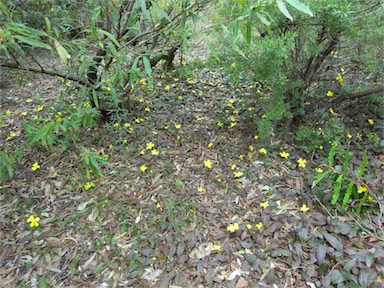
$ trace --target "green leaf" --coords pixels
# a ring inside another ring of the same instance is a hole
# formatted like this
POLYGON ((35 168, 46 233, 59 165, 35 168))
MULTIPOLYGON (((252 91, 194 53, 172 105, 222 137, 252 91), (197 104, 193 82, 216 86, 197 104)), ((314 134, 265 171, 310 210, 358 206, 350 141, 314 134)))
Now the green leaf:
POLYGON ((117 46, 115 47, 121 47, 120 43, 117 41, 116 37, 107 31, 106 31, 102 29, 97 29, 97 33, 98 32, 105 35, 106 36, 117 46))
POLYGON ((247 20, 246 29, 245 38, 248 45, 251 44, 252 27, 252 24, 250 19, 247 20))
POLYGON ((301 2, 296 0, 285 0, 285 1, 299 11, 309 15, 313 17, 313 14, 312 11, 309 9, 310 8, 301 2))
POLYGON ((319 174, 314 177, 315 179, 312 184, 312 188, 313 188, 325 177, 332 171, 330 170, 323 172, 319 174))
POLYGON ((358 173, 358 177, 361 177, 363 174, 365 168, 367 164, 367 150, 365 150, 364 153, 363 160, 358 173))
POLYGON ((60 43, 57 39, 54 39, 54 41, 55 47, 62 61, 66 64, 68 64, 68 61, 71 57, 69 53, 67 51, 60 43))
POLYGON ((10 12, 9 11, 3 2, 0 2, 0 9, 4 15, 8 17, 10 16, 10 12))
POLYGON ((279 9, 282 14, 292 21, 293 21, 293 18, 287 9, 285 5, 282 1, 283 0, 277 0, 277 4, 279 9))
POLYGON ((350 155, 349 146, 347 150, 346 150, 344 155, 343 170, 345 172, 347 171, 350 158, 350 155))
POLYGON ((50 32, 52 31, 52 28, 51 23, 48 17, 44 17, 45 22, 47 27, 47 31, 50 32))
POLYGON ((143 62, 145 70, 145 71, 147 74, 149 78, 148 83, 151 89, 152 88, 153 88, 152 70, 152 69, 149 59, 145 56, 143 58, 143 62))
POLYGON ((332 205, 335 205, 339 197, 341 188, 343 175, 339 175, 337 179, 336 180, 335 186, 334 188, 332 197, 331 202, 332 205))
POLYGON ((328 162, 329 166, 332 166, 333 164, 334 158, 336 151, 337 145, 335 144, 333 145, 332 146, 332 147, 328 155, 328 162))
POLYGON ((271 25, 271 22, 263 15, 259 13, 256 13, 257 16, 263 24, 268 25, 268 26, 271 25))
POLYGON ((342 207, 344 210, 350 198, 350 196, 352 192, 354 187, 356 187, 355 183, 351 182, 350 182, 348 186, 342 202, 342 207))
POLYGON ((17 39, 21 42, 29 45, 34 47, 46 49, 48 50, 52 50, 52 47, 45 43, 38 41, 34 39, 19 35, 16 35, 13 37, 17 39))
POLYGON ((172 19, 169 16, 156 2, 151 0, 151 3, 153 7, 157 10, 158 10, 159 13, 164 16, 164 18, 168 20, 169 23, 173 23, 172 19))

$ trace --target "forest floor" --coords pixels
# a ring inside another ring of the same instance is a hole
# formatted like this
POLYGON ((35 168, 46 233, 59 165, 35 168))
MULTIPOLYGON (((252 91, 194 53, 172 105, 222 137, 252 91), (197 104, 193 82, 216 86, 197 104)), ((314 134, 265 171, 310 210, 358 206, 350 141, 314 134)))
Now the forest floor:
MULTIPOLYGON (((57 97, 64 85, 55 79, 42 75, 25 74, 22 87, 13 84, 18 74, 2 70, 2 76, 10 77, 1 89, 1 118, 0 148, 9 151, 23 146, 22 162, 16 165, 14 179, 0 188, 0 287, 283 287, 383 287, 384 235, 382 213, 367 212, 362 218, 347 212, 340 216, 320 202, 310 187, 320 156, 306 154, 288 143, 292 135, 281 136, 274 142, 263 142, 253 126, 242 123, 236 108, 244 96, 257 94, 257 86, 249 82, 241 87, 228 84, 220 72, 203 69, 189 73, 179 71, 157 76, 154 89, 149 90, 143 82, 138 86, 131 103, 135 108, 127 114, 116 114, 111 122, 100 122, 98 126, 80 131, 82 142, 64 151, 57 144, 51 152, 26 144, 24 122, 37 117, 55 117, 57 97), (80 146, 103 156, 109 164, 101 165, 104 177, 86 177, 80 146), (26 221, 30 215, 40 217, 39 227, 32 229, 26 221), (216 115, 230 111, 233 118, 224 124, 216 115), (306 167, 297 167, 299 158, 306 159, 306 167), (31 170, 36 161, 41 168, 31 170)), ((377 153, 373 162, 382 172, 383 154, 377 153)), ((382 176, 378 172, 374 183, 382 184, 382 176)), ((384 202, 372 204, 383 208, 384 202)))

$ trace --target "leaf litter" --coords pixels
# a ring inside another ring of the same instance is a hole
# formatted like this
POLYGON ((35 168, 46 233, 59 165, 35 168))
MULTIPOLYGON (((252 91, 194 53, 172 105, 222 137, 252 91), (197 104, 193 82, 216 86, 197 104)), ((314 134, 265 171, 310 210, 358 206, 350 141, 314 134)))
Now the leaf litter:
MULTIPOLYGON (((382 279, 384 257, 382 219, 364 220, 359 226, 353 218, 330 216, 316 202, 298 171, 278 156, 268 155, 264 156, 249 150, 249 146, 261 147, 245 129, 219 129, 215 118, 223 102, 236 97, 238 92, 216 71, 202 70, 173 86, 165 95, 164 86, 172 82, 172 75, 157 79, 163 84, 150 93, 143 88, 142 94, 151 105, 151 113, 142 115, 145 122, 134 124, 134 133, 124 135, 129 140, 125 146, 120 143, 114 130, 105 126, 95 132, 85 131, 90 138, 97 136, 99 140, 95 145, 91 140, 83 145, 109 155, 108 164, 104 169, 105 177, 94 180, 96 187, 88 192, 79 185, 83 181, 82 170, 77 166, 79 156, 71 152, 48 153, 33 147, 28 148, 14 178, 7 187, 1 187, 0 204, 0 287, 51 287, 227 287, 335 287, 342 283, 362 288, 382 279), (25 221, 30 214, 40 215, 41 221, 38 229, 30 229, 25 221), (139 155, 150 141, 160 153, 155 157, 148 149, 144 155, 139 155), (33 163, 40 158, 43 168, 33 173, 28 167, 28 163, 33 163), (304 203, 311 208, 306 213, 299 210, 304 203), (226 227, 236 224, 237 229, 231 232, 226 227), (143 172, 139 171, 142 164, 149 168, 143 172), (210 168, 204 166, 205 160, 210 160, 210 168), (233 172, 244 173, 236 179, 233 172), (268 202, 265 208, 259 205, 268 202), (58 170, 58 176, 51 177, 58 170)), ((25 103, 31 93, 40 94, 40 101, 53 101, 56 89, 55 81, 33 75, 23 88, 9 87, 3 91, 2 110, 12 109, 15 114, 1 134, 7 136, 7 129, 17 130, 22 140, 21 111, 31 110, 40 103, 25 103)))

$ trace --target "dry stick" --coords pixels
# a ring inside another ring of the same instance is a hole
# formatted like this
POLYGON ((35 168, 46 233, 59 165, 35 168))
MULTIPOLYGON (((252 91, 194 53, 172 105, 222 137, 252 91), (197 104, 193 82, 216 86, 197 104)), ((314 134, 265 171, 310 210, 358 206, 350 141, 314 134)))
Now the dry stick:
POLYGON ((362 98, 372 94, 383 92, 384 92, 384 85, 381 85, 381 86, 370 89, 363 91, 356 92, 350 93, 342 94, 338 97, 331 101, 331 104, 336 105, 342 103, 343 101, 350 100, 354 100, 358 98, 362 98))
POLYGON ((83 80, 76 76, 66 74, 58 71, 41 69, 40 68, 23 66, 18 63, 8 62, 4 63, 0 63, 0 67, 2 67, 14 69, 18 69, 32 72, 46 74, 48 75, 61 77, 70 80, 74 81, 82 85, 88 86, 92 86, 91 84, 86 81, 83 80))

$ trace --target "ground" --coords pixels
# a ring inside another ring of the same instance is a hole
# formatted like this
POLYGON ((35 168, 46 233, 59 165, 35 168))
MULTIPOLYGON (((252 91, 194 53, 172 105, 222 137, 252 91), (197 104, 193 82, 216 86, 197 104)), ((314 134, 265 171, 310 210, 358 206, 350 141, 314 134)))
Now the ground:
MULTIPOLYGON (((218 70, 203 69, 189 74, 182 70, 157 76, 154 90, 148 90, 142 81, 129 104, 133 107, 128 114, 113 115, 109 122, 99 122, 97 127, 80 130, 82 142, 64 151, 57 144, 51 152, 37 146, 24 146, 22 162, 16 166, 14 178, 1 187, 0 252, 0 287, 276 287, 381 287, 384 262, 382 216, 373 213, 363 218, 350 214, 339 216, 325 207, 313 193, 308 178, 313 158, 280 141, 263 142, 252 126, 231 120, 232 127, 221 127, 218 115, 241 101, 243 95, 257 94, 256 84, 248 83, 242 87, 230 85, 218 70), (107 159, 108 164, 102 164, 103 177, 86 177, 80 145, 107 159), (39 226, 31 228, 26 220, 31 216, 40 217, 39 226), (306 167, 298 167, 298 158, 307 159, 306 167), (40 167, 32 171, 35 161, 40 167), (281 157, 282 151, 290 155, 281 157)), ((24 122, 35 117, 50 117, 58 112, 52 109, 64 84, 54 78, 43 75, 25 74, 21 88, 15 84, 17 73, 4 70, 0 108, 3 115, 0 142, 2 149, 14 148, 26 141, 24 122), (6 140, 13 131, 17 135, 6 140)), ((71 95, 64 95, 72 102, 71 95)))

